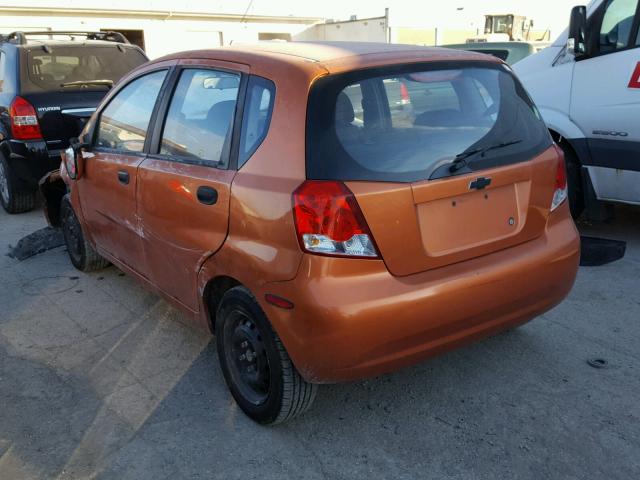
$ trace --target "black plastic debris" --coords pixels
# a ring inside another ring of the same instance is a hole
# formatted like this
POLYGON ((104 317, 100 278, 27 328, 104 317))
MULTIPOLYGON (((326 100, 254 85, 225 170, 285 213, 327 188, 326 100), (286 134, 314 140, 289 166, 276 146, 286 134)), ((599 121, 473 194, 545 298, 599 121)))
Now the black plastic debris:
POLYGON ((61 230, 50 227, 46 227, 30 234, 19 240, 15 247, 10 245, 8 256, 21 261, 33 256, 54 248, 64 245, 64 238, 61 230))
POLYGON ((606 368, 608 364, 608 363, 605 359, 599 358, 592 358, 587 360, 587 362, 591 367, 600 369, 602 368, 606 368))
POLYGON ((581 247, 580 266, 599 266, 607 264, 620 259, 624 257, 626 250, 626 242, 622 241, 586 236, 581 236, 581 247))

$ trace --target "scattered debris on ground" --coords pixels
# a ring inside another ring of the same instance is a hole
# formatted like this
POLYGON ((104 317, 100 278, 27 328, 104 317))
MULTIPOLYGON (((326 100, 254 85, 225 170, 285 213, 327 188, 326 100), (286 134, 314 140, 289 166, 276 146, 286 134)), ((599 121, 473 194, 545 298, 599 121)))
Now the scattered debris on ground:
POLYGON ((582 235, 581 238, 581 249, 580 266, 600 266, 620 259, 624 257, 626 249, 626 242, 622 241, 595 237, 587 236, 582 235))
POLYGON ((30 234, 19 240, 16 246, 9 245, 9 251, 8 256, 21 261, 54 248, 64 245, 64 238, 61 229, 49 227, 45 227, 30 234))

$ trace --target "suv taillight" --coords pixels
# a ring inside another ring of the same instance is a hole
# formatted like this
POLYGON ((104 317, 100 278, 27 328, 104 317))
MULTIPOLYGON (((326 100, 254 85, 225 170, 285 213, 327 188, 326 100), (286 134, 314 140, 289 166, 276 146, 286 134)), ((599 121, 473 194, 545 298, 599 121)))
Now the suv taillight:
POLYGON ((296 230, 301 247, 309 253, 338 256, 377 258, 378 254, 371 233, 353 194, 343 183, 334 181, 304 181, 293 194, 293 207, 296 230))
POLYGON ((42 136, 36 112, 34 108, 28 101, 21 97, 16 96, 10 106, 9 111, 12 135, 14 139, 21 140, 26 140, 41 139, 42 136))
POLYGON ((558 154, 558 160, 556 172, 554 191, 551 206, 551 211, 555 210, 560 204, 567 199, 568 193, 567 179, 565 163, 564 154, 560 148, 556 146, 556 150, 558 154))

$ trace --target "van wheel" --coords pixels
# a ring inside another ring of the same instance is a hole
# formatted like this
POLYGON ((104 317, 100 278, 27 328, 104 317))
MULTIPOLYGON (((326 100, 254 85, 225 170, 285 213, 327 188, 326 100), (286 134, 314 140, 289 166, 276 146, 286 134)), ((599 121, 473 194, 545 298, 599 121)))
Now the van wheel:
POLYGON ((91 244, 87 241, 67 194, 62 199, 60 213, 63 234, 69 257, 74 267, 84 272, 88 272, 98 270, 108 266, 109 262, 98 254, 91 244))
POLYGON ((8 163, 2 154, 0 154, 0 202, 5 210, 11 214, 23 213, 33 209, 36 201, 36 192, 32 191, 23 192, 16 189, 16 179, 8 163))
POLYGON ((318 386, 305 381, 297 371, 277 334, 272 327, 257 301, 245 287, 239 286, 231 289, 224 294, 217 311, 215 329, 219 361, 228 387, 237 403, 247 416, 262 424, 275 424, 287 421, 305 412, 312 404, 317 392, 318 386))
POLYGON ((564 153, 567 176, 569 206, 572 217, 576 219, 581 215, 585 207, 585 203, 581 171, 581 167, 576 155, 572 148, 563 141, 559 145, 562 149, 564 153))

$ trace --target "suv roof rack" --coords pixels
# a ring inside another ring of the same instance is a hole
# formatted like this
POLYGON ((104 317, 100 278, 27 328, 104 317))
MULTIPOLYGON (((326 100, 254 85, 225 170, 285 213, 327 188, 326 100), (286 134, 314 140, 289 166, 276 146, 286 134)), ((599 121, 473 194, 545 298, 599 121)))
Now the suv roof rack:
POLYGON ((17 31, 4 35, 0 35, 0 42, 7 42, 16 43, 20 45, 27 44, 27 36, 41 36, 45 35, 52 36, 65 36, 72 37, 80 36, 84 37, 88 40, 98 40, 129 44, 128 40, 122 33, 113 31, 102 31, 98 32, 80 31, 31 31, 25 32, 21 31, 17 31))

